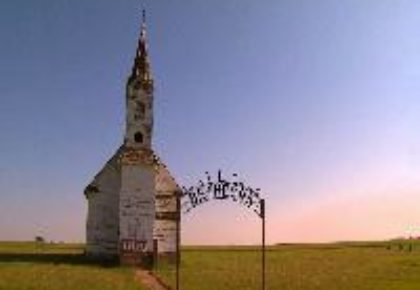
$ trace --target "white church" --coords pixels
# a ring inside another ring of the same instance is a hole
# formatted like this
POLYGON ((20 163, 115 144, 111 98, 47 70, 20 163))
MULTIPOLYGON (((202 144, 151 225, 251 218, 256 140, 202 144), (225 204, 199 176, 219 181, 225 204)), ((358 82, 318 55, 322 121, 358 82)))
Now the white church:
POLYGON ((99 171, 84 191, 88 204, 88 209, 86 230, 87 246, 86 251, 88 255, 100 259, 117 259, 124 264, 149 265, 153 262, 153 258, 158 256, 174 257, 176 250, 177 224, 177 195, 181 190, 167 168, 152 149, 154 86, 147 46, 145 18, 143 13, 143 19, 132 71, 127 81, 126 88, 126 118, 125 133, 123 143, 99 171))

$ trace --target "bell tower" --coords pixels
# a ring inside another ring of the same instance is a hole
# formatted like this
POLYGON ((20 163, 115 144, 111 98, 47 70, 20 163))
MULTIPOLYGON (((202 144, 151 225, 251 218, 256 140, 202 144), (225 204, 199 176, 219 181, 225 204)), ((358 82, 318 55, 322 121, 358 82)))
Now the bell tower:
POLYGON ((148 53, 146 34, 145 11, 143 10, 141 29, 134 62, 131 74, 128 79, 126 91, 126 107, 127 111, 126 116, 126 126, 124 142, 127 147, 140 148, 151 148, 153 124, 153 81, 148 53))

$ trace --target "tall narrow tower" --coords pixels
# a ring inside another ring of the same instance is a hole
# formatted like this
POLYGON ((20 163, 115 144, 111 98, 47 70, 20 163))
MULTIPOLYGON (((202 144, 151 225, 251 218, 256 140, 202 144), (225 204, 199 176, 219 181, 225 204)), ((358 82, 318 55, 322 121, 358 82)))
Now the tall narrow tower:
POLYGON ((155 176, 153 151, 151 150, 153 119, 153 82, 147 48, 145 19, 143 11, 143 17, 138 45, 132 71, 127 83, 126 94, 126 126, 121 164, 120 215, 119 224, 120 234, 121 262, 128 263, 139 260, 144 261, 152 258, 153 246, 153 229, 155 214, 155 176))
POLYGON ((86 228, 87 254, 100 259, 119 259, 123 264, 150 265, 153 257, 174 257, 175 251, 176 233, 176 204, 177 192, 181 190, 165 165, 154 152, 152 148, 153 114, 153 81, 147 46, 145 16, 143 11, 143 16, 140 33, 133 66, 127 81, 125 92, 126 106, 126 123, 123 143, 115 153, 95 176, 92 182, 86 187, 84 192, 88 202, 88 211, 86 228))
POLYGON ((153 81, 148 53, 146 34, 145 12, 143 10, 143 17, 139 39, 132 71, 127 83, 126 100, 127 113, 126 116, 126 129, 124 143, 127 147, 134 148, 150 149, 151 147, 153 123, 153 81))

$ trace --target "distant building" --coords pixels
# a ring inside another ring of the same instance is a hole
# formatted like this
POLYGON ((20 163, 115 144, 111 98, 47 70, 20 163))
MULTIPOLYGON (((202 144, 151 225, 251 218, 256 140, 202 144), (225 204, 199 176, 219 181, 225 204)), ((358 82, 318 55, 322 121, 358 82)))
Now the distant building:
POLYGON ((150 264, 155 254, 174 256, 176 249, 176 193, 179 192, 179 187, 167 168, 154 152, 151 146, 153 127, 153 97, 154 88, 147 45, 145 18, 143 13, 143 19, 132 71, 128 79, 126 87, 126 121, 125 134, 123 143, 85 189, 84 193, 88 201, 88 208, 86 234, 87 240, 87 254, 101 259, 119 258, 122 263, 137 264, 150 264))

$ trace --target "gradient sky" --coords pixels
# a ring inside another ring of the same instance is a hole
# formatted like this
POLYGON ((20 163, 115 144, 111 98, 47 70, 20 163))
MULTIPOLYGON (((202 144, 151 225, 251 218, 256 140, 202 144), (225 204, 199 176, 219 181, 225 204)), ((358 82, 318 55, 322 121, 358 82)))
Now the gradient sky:
MULTIPOLYGON (((249 184, 261 188, 267 200, 268 243, 380 239, 409 235, 420 235, 420 48, 420 1, 366 0, 305 1, 249 0, 185 1, 146 1, 149 43, 155 80, 155 114, 154 147, 182 186, 193 184, 208 171, 214 172, 220 167, 227 173, 237 173, 249 184)), ((86 201, 82 193, 84 187, 121 143, 124 129, 124 86, 131 67, 139 30, 141 3, 137 0, 116 1, 24 0, 0 1, 0 240, 32 239, 38 233, 51 240, 84 241, 86 201)), ((237 204, 214 203, 203 206, 183 219, 183 239, 184 243, 256 243, 260 239, 260 220, 237 204)))

